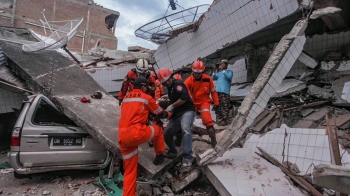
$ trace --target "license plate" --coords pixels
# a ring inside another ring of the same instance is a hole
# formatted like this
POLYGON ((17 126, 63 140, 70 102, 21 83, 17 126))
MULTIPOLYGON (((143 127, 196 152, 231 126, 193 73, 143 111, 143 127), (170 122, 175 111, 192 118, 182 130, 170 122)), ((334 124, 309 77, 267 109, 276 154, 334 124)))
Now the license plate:
POLYGON ((82 138, 53 138, 53 146, 81 146, 82 144, 82 138))

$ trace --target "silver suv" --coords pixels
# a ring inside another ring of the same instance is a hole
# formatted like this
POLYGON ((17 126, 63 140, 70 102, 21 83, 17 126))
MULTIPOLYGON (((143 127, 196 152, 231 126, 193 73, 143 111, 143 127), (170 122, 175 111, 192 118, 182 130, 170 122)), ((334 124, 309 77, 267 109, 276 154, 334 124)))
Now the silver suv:
POLYGON ((79 127, 71 120, 58 110, 58 109, 48 98, 43 95, 35 95, 28 97, 28 101, 23 101, 22 108, 12 133, 11 144, 11 150, 8 154, 9 160, 11 165, 14 170, 15 177, 19 178, 24 177, 28 174, 38 173, 51 171, 75 169, 105 169, 110 162, 112 155, 107 149, 94 139, 85 131, 79 127))

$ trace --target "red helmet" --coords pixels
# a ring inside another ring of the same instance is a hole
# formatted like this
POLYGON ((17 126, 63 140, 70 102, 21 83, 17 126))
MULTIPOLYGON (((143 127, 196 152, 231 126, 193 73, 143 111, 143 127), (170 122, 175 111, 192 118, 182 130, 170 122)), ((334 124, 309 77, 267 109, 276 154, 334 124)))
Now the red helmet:
POLYGON ((154 71, 150 70, 149 71, 151 75, 151 76, 156 77, 156 75, 154 71))
POLYGON ((205 68, 205 66, 203 62, 199 60, 195 61, 192 65, 192 71, 196 73, 200 73, 204 72, 205 68))
POLYGON ((182 80, 182 76, 179 74, 176 74, 172 77, 175 79, 183 81, 182 80))
POLYGON ((159 81, 162 83, 166 82, 170 77, 172 73, 172 71, 168 68, 160 68, 158 72, 159 81))

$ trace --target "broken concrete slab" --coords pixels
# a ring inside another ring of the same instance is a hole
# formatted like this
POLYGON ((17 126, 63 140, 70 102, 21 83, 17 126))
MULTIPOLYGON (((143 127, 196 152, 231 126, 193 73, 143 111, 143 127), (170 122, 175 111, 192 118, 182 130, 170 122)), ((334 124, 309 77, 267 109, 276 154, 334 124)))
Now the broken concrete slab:
POLYGON ((150 53, 134 52, 118 50, 109 50, 102 56, 112 59, 116 59, 114 60, 108 61, 107 64, 119 64, 119 63, 127 61, 128 62, 132 62, 136 63, 138 59, 142 58, 146 59, 149 63, 152 59, 152 54, 150 53))
POLYGON ((289 169, 284 165, 261 148, 259 147, 257 147, 263 157, 273 164, 280 168, 285 174, 302 187, 312 195, 317 196, 322 196, 322 194, 306 180, 300 176, 298 175, 290 169, 289 169))
MULTIPOLYGON (((322 163, 331 163, 331 153, 329 145, 329 140, 325 129, 290 128, 284 124, 279 128, 277 128, 265 134, 264 136, 249 134, 243 148, 247 148, 254 152, 257 151, 256 148, 259 147, 263 149, 272 156, 280 162, 286 161, 287 160, 292 163, 296 164, 300 170, 302 175, 306 174, 311 172, 310 166, 315 165, 322 163), (283 147, 284 143, 288 148, 286 147, 283 154, 283 147), (286 138, 285 136, 286 132, 287 134, 286 138), (284 153, 284 158, 282 156, 284 153)), ((341 149, 342 159, 342 164, 350 166, 350 154, 343 149, 341 149)))
POLYGON ((141 172, 146 176, 152 179, 159 177, 176 164, 181 159, 183 151, 181 147, 176 147, 178 152, 178 156, 174 159, 169 159, 165 158, 163 163, 159 165, 155 165, 152 163, 155 157, 154 147, 150 147, 148 143, 145 143, 141 145, 140 144, 138 149, 139 153, 139 164, 141 172))
POLYGON ((346 83, 345 81, 344 86, 341 97, 342 99, 348 101, 346 102, 350 103, 350 81, 347 82, 346 83))
POLYGON ((48 93, 46 89, 51 88, 51 98, 54 103, 60 105, 63 112, 78 125, 88 132, 108 149, 116 155, 119 155, 119 148, 117 142, 118 124, 117 120, 119 115, 119 107, 115 98, 105 92, 102 87, 97 84, 86 72, 75 65, 72 61, 55 51, 47 51, 36 53, 24 53, 21 48, 21 45, 0 41, 1 46, 5 55, 14 62, 8 65, 18 73, 32 91, 40 93, 48 93), (102 100, 94 100, 89 104, 80 103, 80 98, 89 96, 98 90, 105 93, 102 100))
POLYGON ((189 185, 195 180, 199 177, 200 173, 200 170, 198 169, 196 169, 192 171, 188 174, 186 174, 187 176, 183 179, 180 181, 178 181, 172 184, 172 189, 175 193, 180 191, 182 190, 189 185))
MULTIPOLYGON (((30 90, 40 93, 48 93, 54 103, 62 110, 64 114, 70 118, 79 126, 88 132, 94 138, 102 144, 116 156, 120 158, 120 150, 118 144, 118 120, 120 116, 120 108, 116 99, 108 93, 82 69, 76 65, 72 61, 55 51, 47 51, 35 53, 24 53, 21 48, 21 45, 0 41, 0 45, 4 53, 12 62, 9 66, 24 79, 30 90), (98 90, 103 94, 102 99, 91 99, 91 103, 83 103, 79 101, 83 97, 88 97, 98 90)), ((146 168, 152 164, 155 155, 153 151, 152 153, 140 153, 139 155, 141 168, 146 168)), ((166 163, 155 170, 149 169, 148 174, 152 176, 166 167, 166 163)))
POLYGON ((340 71, 346 71, 350 70, 350 61, 348 60, 349 61, 344 61, 340 62, 339 67, 335 70, 340 71))
POLYGON ((332 98, 333 94, 331 93, 332 89, 327 89, 323 88, 313 85, 309 85, 308 88, 308 92, 309 94, 314 96, 318 98, 327 99, 328 99, 332 98))
POLYGON ((298 58, 298 62, 299 61, 311 68, 315 68, 318 64, 318 62, 310 56, 304 52, 302 52, 298 58))
POLYGON ((321 63, 321 69, 324 70, 329 71, 327 70, 332 70, 336 65, 334 61, 324 62, 323 60, 321 63))
POLYGON ((314 184, 321 187, 331 189, 337 191, 341 193, 350 194, 349 183, 350 185, 350 167, 333 165, 321 164, 316 166, 313 173, 312 174, 312 180, 313 184, 314 184))
POLYGON ((350 104, 347 100, 348 95, 347 97, 346 95, 346 99, 342 99, 345 98, 345 94, 349 94, 349 91, 345 91, 344 94, 344 95, 342 98, 344 86, 347 90, 348 88, 348 86, 345 86, 345 83, 350 81, 350 76, 345 76, 335 80, 332 84, 332 89, 334 92, 335 97, 336 95, 336 100, 334 101, 333 102, 334 105, 339 106, 350 106, 350 104))
POLYGON ((224 155, 201 169, 208 178, 220 194, 221 195, 260 195, 264 196, 273 195, 303 195, 301 191, 293 185, 285 178, 285 174, 277 167, 245 148, 233 148, 233 149, 226 151, 224 155))
POLYGON ((298 92, 306 88, 306 85, 301 81, 294 79, 284 79, 280 85, 278 89, 276 89, 275 94, 274 93, 273 97, 282 97, 293 93, 298 92))
POLYGON ((318 127, 318 126, 324 118, 325 116, 329 111, 330 110, 326 107, 322 107, 324 108, 316 109, 315 109, 313 113, 304 118, 299 120, 299 121, 291 127, 295 128, 314 128, 318 127))

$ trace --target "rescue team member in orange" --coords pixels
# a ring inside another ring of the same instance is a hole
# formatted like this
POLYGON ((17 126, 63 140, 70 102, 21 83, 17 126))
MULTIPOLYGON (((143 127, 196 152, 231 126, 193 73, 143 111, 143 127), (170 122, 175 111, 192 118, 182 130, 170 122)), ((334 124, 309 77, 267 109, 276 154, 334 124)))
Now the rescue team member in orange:
POLYGON ((157 77, 154 71, 150 70, 151 75, 156 79, 154 83, 155 85, 155 92, 154 90, 155 94, 154 99, 156 100, 158 99, 164 95, 164 90, 161 83, 160 82, 157 77))
POLYGON ((153 122, 152 125, 147 126, 147 121, 150 111, 161 119, 170 117, 171 116, 170 112, 164 111, 155 101, 151 96, 145 93, 148 87, 147 80, 145 77, 138 77, 133 81, 134 89, 126 95, 121 106, 121 114, 119 123, 118 142, 123 159, 124 175, 124 191, 123 196, 132 196, 136 195, 136 182, 138 162, 138 145, 152 140, 154 144, 154 148, 156 156, 153 162, 154 165, 160 165, 164 160, 163 152, 165 151, 165 145, 163 131, 162 127, 153 122))
POLYGON ((123 82, 122 85, 121 89, 118 94, 119 106, 120 106, 124 98, 124 97, 129 90, 130 93, 133 89, 132 81, 134 81, 138 76, 142 76, 146 78, 147 79, 149 84, 149 88, 147 90, 147 94, 152 95, 150 96, 154 97, 154 88, 155 90, 154 84, 156 79, 152 76, 148 68, 148 64, 147 60, 143 59, 139 59, 137 63, 136 68, 130 70, 125 77, 123 82))
POLYGON ((211 139, 211 143, 212 147, 215 147, 217 143, 215 134, 215 130, 213 126, 214 124, 210 112, 210 107, 211 101, 210 94, 213 99, 214 105, 214 111, 219 107, 219 99, 212 78, 208 75, 204 74, 205 66, 203 62, 197 59, 192 65, 192 75, 185 80, 185 84, 192 98, 196 108, 196 111, 201 113, 202 121, 207 128, 208 134, 211 139))

